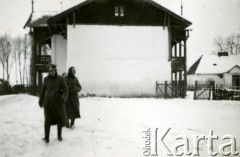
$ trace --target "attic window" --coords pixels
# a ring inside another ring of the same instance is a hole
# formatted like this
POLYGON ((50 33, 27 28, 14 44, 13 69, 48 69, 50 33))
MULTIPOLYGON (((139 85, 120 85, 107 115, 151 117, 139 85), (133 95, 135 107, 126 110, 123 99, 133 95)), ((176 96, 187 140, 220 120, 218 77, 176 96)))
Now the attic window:
POLYGON ((215 64, 214 62, 213 66, 217 66, 216 62, 215 64))
POLYGON ((124 7, 120 5, 116 5, 118 6, 115 6, 115 16, 118 17, 123 17, 124 15, 124 7))

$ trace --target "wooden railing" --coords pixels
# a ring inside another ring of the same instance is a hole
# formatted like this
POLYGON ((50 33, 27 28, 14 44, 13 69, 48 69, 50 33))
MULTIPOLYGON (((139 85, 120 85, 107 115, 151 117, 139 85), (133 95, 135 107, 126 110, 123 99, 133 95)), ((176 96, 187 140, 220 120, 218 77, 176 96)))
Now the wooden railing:
POLYGON ((39 55, 41 56, 37 56, 36 59, 36 64, 37 64, 40 65, 38 64, 43 65, 50 64, 51 62, 51 55, 39 55))
POLYGON ((172 69, 175 70, 184 70, 185 66, 185 57, 172 57, 172 69))

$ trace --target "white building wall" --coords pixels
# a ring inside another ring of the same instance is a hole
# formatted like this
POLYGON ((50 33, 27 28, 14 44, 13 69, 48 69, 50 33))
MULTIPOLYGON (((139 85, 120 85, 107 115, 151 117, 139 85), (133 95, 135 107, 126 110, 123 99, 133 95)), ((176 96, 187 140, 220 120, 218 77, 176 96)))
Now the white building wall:
POLYGON ((66 72, 67 69, 66 65, 67 66, 66 64, 67 60, 67 40, 66 40, 60 35, 54 35, 52 38, 52 63, 56 64, 57 66, 58 74, 60 75, 65 72, 66 72))
POLYGON ((232 86, 232 74, 228 73, 225 73, 224 76, 225 82, 223 83, 227 86, 232 86))
POLYGON ((230 86, 230 88, 233 84, 232 83, 232 75, 240 75, 240 68, 238 67, 233 67, 235 68, 231 69, 232 70, 228 72, 230 73, 224 73, 225 84, 226 86, 230 86))
POLYGON ((195 85, 195 81, 202 82, 206 82, 212 80, 214 80, 216 85, 224 85, 225 81, 224 82, 224 78, 225 77, 221 78, 219 76, 211 74, 191 74, 193 75, 188 75, 187 78, 187 84, 191 86, 194 86, 195 85))
POLYGON ((166 28, 165 30, 161 27, 122 26, 103 26, 77 25, 74 27, 70 25, 67 30, 68 30, 68 46, 67 67, 73 66, 76 67, 78 77, 83 87, 83 92, 94 94, 101 96, 149 96, 155 96, 155 85, 156 81, 162 82, 171 80, 171 64, 168 60, 168 32, 166 28))

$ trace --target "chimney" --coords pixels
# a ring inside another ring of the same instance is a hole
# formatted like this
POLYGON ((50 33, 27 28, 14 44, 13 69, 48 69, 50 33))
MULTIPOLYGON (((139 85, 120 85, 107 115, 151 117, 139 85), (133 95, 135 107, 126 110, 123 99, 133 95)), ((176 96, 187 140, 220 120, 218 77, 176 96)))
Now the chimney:
POLYGON ((228 56, 228 52, 218 52, 218 55, 219 57, 224 56, 228 56))

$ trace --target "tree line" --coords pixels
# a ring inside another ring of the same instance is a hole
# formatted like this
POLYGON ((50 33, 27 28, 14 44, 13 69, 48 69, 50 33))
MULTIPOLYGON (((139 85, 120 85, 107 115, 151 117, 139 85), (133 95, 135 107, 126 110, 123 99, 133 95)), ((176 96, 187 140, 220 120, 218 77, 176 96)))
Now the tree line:
POLYGON ((29 75, 30 71, 29 66, 31 54, 31 41, 29 36, 27 35, 22 36, 12 37, 8 34, 3 34, 5 35, 0 35, 0 62, 2 70, 2 76, 3 80, 10 81, 10 77, 13 75, 15 78, 15 83, 18 84, 22 84, 29 85, 29 75))
POLYGON ((218 37, 214 39, 214 44, 217 49, 218 52, 223 52, 225 51, 229 53, 229 55, 231 55, 240 54, 240 33, 236 34, 232 34, 228 36, 225 38, 221 37, 223 36, 218 36, 218 37))

